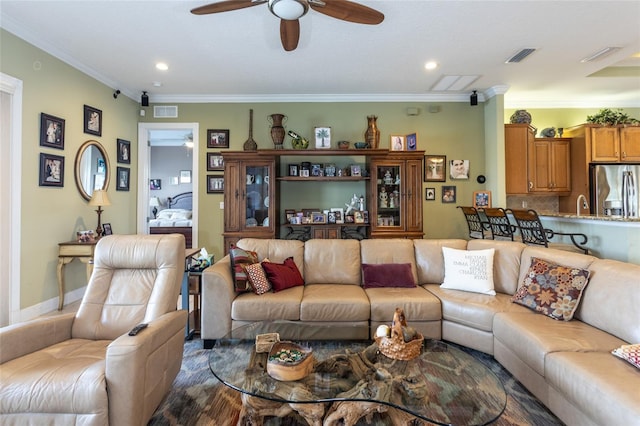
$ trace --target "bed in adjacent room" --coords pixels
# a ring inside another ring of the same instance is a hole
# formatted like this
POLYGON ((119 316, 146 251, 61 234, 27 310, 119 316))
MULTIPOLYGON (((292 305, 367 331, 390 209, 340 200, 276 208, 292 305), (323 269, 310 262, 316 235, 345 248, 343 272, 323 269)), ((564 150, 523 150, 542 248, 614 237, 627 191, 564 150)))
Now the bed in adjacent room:
POLYGON ((187 192, 178 194, 173 197, 168 197, 167 202, 168 208, 159 211, 155 219, 150 219, 149 224, 150 234, 164 234, 179 233, 185 235, 186 248, 192 248, 192 192, 187 192))

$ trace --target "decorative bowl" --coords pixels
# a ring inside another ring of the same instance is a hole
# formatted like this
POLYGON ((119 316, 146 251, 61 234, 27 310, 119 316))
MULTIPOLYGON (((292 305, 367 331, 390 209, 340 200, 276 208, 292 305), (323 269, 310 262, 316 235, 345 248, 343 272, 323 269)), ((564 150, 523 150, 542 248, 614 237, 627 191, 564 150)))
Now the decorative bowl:
POLYGON ((314 359, 311 348, 303 347, 292 342, 287 341, 275 342, 269 352, 267 360, 267 372, 272 378, 282 381, 293 381, 301 379, 305 377, 313 370, 314 364, 314 359))
POLYGON ((345 141, 341 140, 343 141, 338 141, 337 145, 339 149, 347 149, 349 148, 350 142, 349 141, 345 141))
POLYGON ((363 149, 367 148, 367 143, 365 142, 355 142, 354 145, 356 149, 363 149))

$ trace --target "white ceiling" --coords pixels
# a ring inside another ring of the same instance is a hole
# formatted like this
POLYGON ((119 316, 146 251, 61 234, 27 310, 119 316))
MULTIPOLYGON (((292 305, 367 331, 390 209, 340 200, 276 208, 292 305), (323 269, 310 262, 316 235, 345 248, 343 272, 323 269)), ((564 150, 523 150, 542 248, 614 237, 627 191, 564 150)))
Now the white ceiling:
POLYGON ((138 101, 141 91, 148 91, 152 102, 372 101, 463 101, 476 89, 482 99, 504 92, 506 108, 564 107, 640 107, 640 1, 531 1, 431 1, 360 1, 386 15, 380 26, 359 25, 331 18, 312 10, 300 19, 301 33, 298 49, 288 53, 282 49, 279 37, 279 20, 268 11, 267 4, 215 15, 195 16, 189 10, 212 1, 105 1, 55 1, 0 0, 0 26, 138 101), (445 75, 480 75, 475 82, 454 92, 432 92, 432 87, 445 75), (622 48, 613 54, 593 62, 583 64, 580 60, 609 45, 622 48), (504 64, 506 59, 527 46, 539 49, 519 64, 504 64), (424 62, 435 59, 440 65, 435 71, 425 71, 424 62), (157 61, 167 62, 170 70, 162 72, 153 67, 157 61), (590 76, 598 72, 624 74, 628 76, 590 76))

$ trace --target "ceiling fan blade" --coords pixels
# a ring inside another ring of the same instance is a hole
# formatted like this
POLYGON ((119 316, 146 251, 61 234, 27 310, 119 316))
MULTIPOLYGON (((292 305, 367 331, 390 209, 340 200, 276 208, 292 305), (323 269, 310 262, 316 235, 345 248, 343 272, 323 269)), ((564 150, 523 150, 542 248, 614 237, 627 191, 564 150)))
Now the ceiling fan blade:
POLYGON ((225 1, 218 2, 195 8, 191 10, 191 14, 201 15, 224 12, 236 10, 250 7, 265 3, 268 0, 227 0, 225 1))
POLYGON ((384 15, 376 10, 357 3, 345 0, 322 0, 326 5, 321 5, 309 0, 309 4, 312 9, 318 12, 334 18, 350 22, 364 24, 375 25, 381 23, 384 19, 384 15))
POLYGON ((296 49, 298 44, 300 32, 299 20, 287 20, 281 19, 280 28, 280 33, 282 45, 285 51, 292 51, 296 49))

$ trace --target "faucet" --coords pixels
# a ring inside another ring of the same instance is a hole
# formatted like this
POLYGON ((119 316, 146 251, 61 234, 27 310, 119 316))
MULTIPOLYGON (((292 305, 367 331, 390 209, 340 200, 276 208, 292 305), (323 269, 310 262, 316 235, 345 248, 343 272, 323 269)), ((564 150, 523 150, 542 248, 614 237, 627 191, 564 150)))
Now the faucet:
POLYGON ((577 197, 576 204, 576 211, 578 216, 580 216, 580 211, 581 207, 580 203, 581 199, 583 202, 582 207, 586 209, 587 208, 589 208, 588 202, 585 196, 586 195, 581 194, 577 197))

